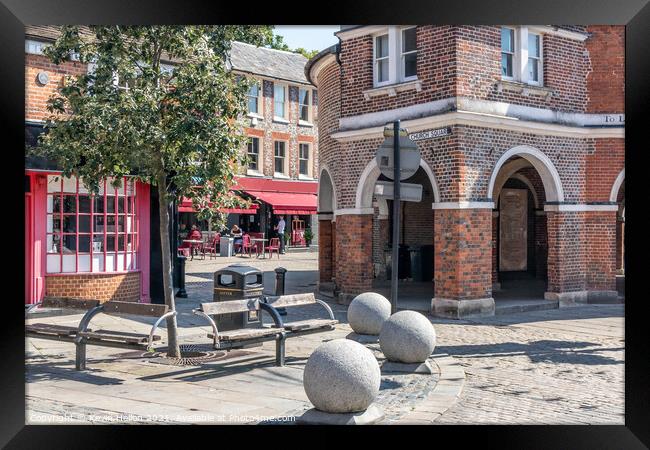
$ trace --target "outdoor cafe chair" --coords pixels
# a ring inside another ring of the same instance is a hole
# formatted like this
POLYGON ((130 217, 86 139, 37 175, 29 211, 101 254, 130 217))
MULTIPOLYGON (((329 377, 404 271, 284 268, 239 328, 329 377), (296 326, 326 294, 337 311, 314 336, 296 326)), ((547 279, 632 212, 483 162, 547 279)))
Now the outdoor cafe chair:
POLYGON ((269 251, 269 257, 272 257, 272 251, 276 251, 279 260, 280 252, 279 253, 280 247, 279 238, 272 238, 271 237, 269 245, 265 248, 269 251))

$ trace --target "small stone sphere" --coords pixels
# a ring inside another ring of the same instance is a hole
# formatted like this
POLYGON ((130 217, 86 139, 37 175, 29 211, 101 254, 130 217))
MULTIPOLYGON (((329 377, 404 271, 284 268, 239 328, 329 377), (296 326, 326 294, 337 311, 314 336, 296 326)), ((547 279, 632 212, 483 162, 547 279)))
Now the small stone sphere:
POLYGON ((372 404, 379 392, 381 374, 378 363, 372 352, 360 343, 346 339, 335 339, 319 346, 310 356, 304 369, 303 384, 307 396, 316 409, 330 413, 347 413, 364 411, 372 404))
POLYGON ((355 333, 369 335, 379 335, 382 326, 386 320, 390 317, 391 311, 391 305, 390 301, 380 294, 372 292, 368 292, 357 295, 348 306, 347 317, 349 324, 355 333))
POLYGON ((384 323, 379 336, 379 341, 381 350, 387 359, 391 361, 405 363, 418 363, 425 362, 434 350, 436 343, 436 335, 434 327, 428 319, 421 313, 414 311, 401 311, 394 314, 384 323))

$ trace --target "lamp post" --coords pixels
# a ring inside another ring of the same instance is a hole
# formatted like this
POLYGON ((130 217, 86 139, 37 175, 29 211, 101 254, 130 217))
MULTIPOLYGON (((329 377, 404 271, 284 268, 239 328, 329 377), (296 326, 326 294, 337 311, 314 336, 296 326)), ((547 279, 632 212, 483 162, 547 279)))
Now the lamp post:
POLYGON ((399 240, 400 232, 400 175, 400 121, 398 120, 393 123, 393 158, 394 174, 393 179, 394 183, 393 196, 393 222, 392 245, 392 255, 391 288, 391 314, 397 313, 398 285, 399 240))

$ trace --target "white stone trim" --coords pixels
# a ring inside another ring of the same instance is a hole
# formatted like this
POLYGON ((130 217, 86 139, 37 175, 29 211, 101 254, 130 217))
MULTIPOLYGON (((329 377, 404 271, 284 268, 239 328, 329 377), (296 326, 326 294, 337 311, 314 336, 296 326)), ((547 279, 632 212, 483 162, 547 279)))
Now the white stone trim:
POLYGON ((532 183, 529 178, 522 174, 516 173, 515 172, 510 178, 518 180, 522 182, 527 185, 531 192, 533 197, 534 205, 535 209, 539 209, 539 201, 537 195, 537 193, 532 183))
POLYGON ((556 212, 573 212, 608 211, 618 211, 618 205, 604 204, 547 204, 543 206, 545 212, 549 211, 556 212))
POLYGON ((373 97, 381 96, 385 95, 389 97, 396 96, 398 92, 402 92, 407 91, 414 90, 419 93, 422 89, 422 82, 419 80, 413 80, 411 81, 403 82, 392 84, 384 85, 374 88, 363 91, 362 92, 366 101, 373 97))
POLYGON ((376 25, 374 26, 362 26, 357 28, 335 32, 334 35, 338 37, 342 40, 346 40, 369 35, 388 30, 388 25, 376 25))
POLYGON ((374 209, 372 208, 345 208, 343 209, 336 209, 334 212, 334 216, 347 215, 370 215, 374 214, 374 209))
POLYGON ((613 185, 610 195, 610 202, 617 202, 617 199, 620 188, 624 180, 625 176, 625 169, 623 169, 619 174, 616 179, 613 185))
POLYGON ((337 200, 336 189, 334 185, 334 181, 332 175, 332 173, 328 165, 324 163, 320 165, 317 193, 317 206, 319 210, 321 208, 320 201, 320 193, 321 183, 323 179, 323 172, 326 173, 330 182, 332 195, 332 201, 329 210, 334 211, 338 205, 337 200))
POLYGON ((314 63, 310 69, 309 76, 310 74, 310 79, 314 81, 314 82, 317 87, 318 80, 318 76, 321 70, 331 63, 336 62, 336 56, 330 53, 320 59, 314 63))
MULTIPOLYGON (((355 207, 358 208, 366 207, 372 204, 372 197, 374 193, 374 187, 380 174, 380 171, 377 165, 376 159, 373 157, 364 169, 359 179, 355 199, 355 207)), ((428 176, 432 189, 435 202, 440 200, 440 193, 434 173, 425 160, 421 158, 420 161, 420 165, 428 176)))
POLYGON ((502 189, 508 179, 514 174, 518 171, 524 168, 530 167, 534 167, 526 158, 521 158, 516 160, 507 162, 502 166, 496 179, 492 195, 492 199, 497 203, 502 189))
POLYGON ((432 209, 436 210, 445 209, 494 209, 495 205, 494 202, 465 201, 459 202, 437 202, 432 204, 432 209))
POLYGON ((317 213, 318 218, 319 222, 321 220, 330 220, 330 221, 334 218, 334 214, 332 213, 317 213))
POLYGON ((529 25, 527 28, 531 31, 537 33, 555 36, 577 41, 584 42, 590 35, 581 33, 558 28, 547 25, 529 25))
POLYGON ((544 153, 537 149, 529 146, 522 145, 510 149, 503 154, 496 163, 489 181, 487 195, 488 198, 493 198, 493 192, 496 180, 500 170, 507 160, 514 156, 519 156, 525 158, 534 166, 541 178, 543 183, 547 201, 564 201, 564 195, 561 180, 557 170, 549 158, 544 153))

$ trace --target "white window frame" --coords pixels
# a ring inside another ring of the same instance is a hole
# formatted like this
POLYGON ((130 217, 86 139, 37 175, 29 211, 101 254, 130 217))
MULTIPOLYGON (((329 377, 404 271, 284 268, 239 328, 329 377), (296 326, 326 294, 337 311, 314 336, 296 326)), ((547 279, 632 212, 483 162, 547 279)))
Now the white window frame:
POLYGON ((288 112, 289 92, 288 85, 284 83, 274 82, 273 85, 273 114, 274 120, 282 122, 288 122, 288 112), (282 117, 277 114, 276 103, 276 88, 282 87, 284 94, 282 117))
POLYGON ((400 29, 400 42, 399 46, 400 52, 400 77, 401 81, 405 82, 415 80, 417 79, 417 26, 408 26, 400 29), (416 29, 416 49, 406 52, 403 51, 404 44, 403 35, 404 32, 411 29, 416 29), (405 56, 411 54, 416 54, 416 74, 408 77, 405 76, 405 56))
POLYGON ((280 139, 273 141, 273 171, 274 177, 281 178, 288 178, 288 172, 289 148, 288 141, 280 139), (276 172, 276 143, 283 143, 284 145, 283 168, 283 172, 276 172))
POLYGON ((298 170, 299 178, 303 178, 313 179, 312 167, 313 155, 311 142, 298 142, 298 170), (300 162, 306 160, 301 157, 301 150, 303 145, 307 147, 308 154, 308 158, 306 159, 307 163, 307 173, 303 174, 300 170, 300 162))
POLYGON ((246 144, 246 152, 247 156, 250 155, 248 148, 249 141, 251 141, 256 138, 258 142, 257 165, 257 169, 251 169, 249 165, 247 168, 247 174, 258 175, 263 175, 263 141, 262 137, 249 135, 246 144))
POLYGON ((313 116, 312 114, 313 110, 312 105, 313 107, 313 90, 306 87, 299 87, 298 88, 298 116, 299 124, 309 124, 313 123, 313 116), (303 120, 301 116, 303 103, 301 103, 301 91, 306 91, 309 97, 306 105, 308 108, 307 120, 303 120))
POLYGON ((539 50, 538 69, 539 81, 533 81, 528 78, 528 38, 529 30, 527 26, 522 26, 518 27, 512 26, 503 26, 499 28, 505 28, 514 30, 514 46, 513 69, 513 78, 500 75, 503 80, 518 82, 536 86, 543 86, 544 82, 543 71, 544 71, 543 48, 544 35, 536 30, 533 34, 539 35, 539 50))
MULTIPOLYGON (((262 102, 263 96, 263 80, 259 79, 253 79, 254 83, 258 85, 257 108, 257 112, 246 111, 249 117, 263 118, 263 100, 262 102)), ((247 92, 247 109, 248 111, 248 100, 250 97, 247 92)))
MULTIPOLYGON (((409 82, 418 80, 416 68, 416 75, 405 79, 402 61, 402 31, 412 28, 416 28, 418 26, 408 25, 406 26, 390 26, 372 34, 373 44, 372 48, 373 68, 373 86, 378 87, 409 82), (388 52, 389 72, 388 80, 381 82, 378 81, 378 68, 376 55, 377 47, 377 38, 388 34, 388 52)), ((417 52, 417 44, 414 52, 417 52)))
POLYGON ((515 28, 509 27, 500 27, 500 65, 501 78, 505 80, 515 80, 517 72, 517 46, 518 38, 517 33, 515 28), (501 41, 502 37, 502 30, 505 29, 512 31, 513 40, 512 61, 512 76, 503 75, 502 70, 501 61, 503 53, 509 53, 503 51, 503 45, 501 41))

